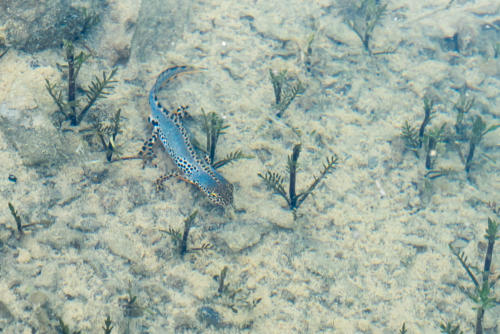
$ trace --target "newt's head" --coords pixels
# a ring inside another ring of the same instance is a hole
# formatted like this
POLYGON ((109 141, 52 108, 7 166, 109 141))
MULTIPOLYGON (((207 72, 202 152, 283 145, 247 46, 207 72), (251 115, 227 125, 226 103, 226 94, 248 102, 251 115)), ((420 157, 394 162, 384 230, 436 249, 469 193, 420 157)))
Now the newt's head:
POLYGON ((197 184, 200 189, 207 195, 209 199, 212 203, 223 207, 229 205, 233 204, 233 185, 223 178, 222 176, 218 175, 217 179, 212 179, 213 182, 203 184, 199 183, 197 184))

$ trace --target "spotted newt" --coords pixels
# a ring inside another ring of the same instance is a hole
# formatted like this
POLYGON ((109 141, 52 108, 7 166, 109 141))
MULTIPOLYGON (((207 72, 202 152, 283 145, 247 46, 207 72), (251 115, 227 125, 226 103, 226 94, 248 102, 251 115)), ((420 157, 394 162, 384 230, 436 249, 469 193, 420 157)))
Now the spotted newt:
POLYGON ((233 203, 233 185, 230 183, 213 168, 208 160, 202 159, 196 153, 189 139, 187 132, 182 123, 182 118, 187 111, 187 107, 180 107, 175 111, 170 111, 160 104, 158 97, 158 92, 163 84, 172 80, 181 74, 196 71, 196 68, 188 66, 177 66, 166 69, 159 75, 149 95, 149 102, 151 109, 151 115, 148 120, 153 126, 153 140, 158 139, 161 141, 167 152, 180 172, 177 176, 186 181, 197 186, 202 192, 206 194, 211 202, 220 206, 226 206, 233 203))

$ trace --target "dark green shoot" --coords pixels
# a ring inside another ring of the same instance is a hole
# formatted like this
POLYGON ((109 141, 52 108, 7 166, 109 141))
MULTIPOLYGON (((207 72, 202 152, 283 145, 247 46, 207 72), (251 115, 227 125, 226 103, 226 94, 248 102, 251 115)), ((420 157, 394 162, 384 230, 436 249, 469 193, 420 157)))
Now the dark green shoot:
POLYGON ((383 5, 377 0, 362 0, 350 5, 357 8, 348 8, 344 14, 345 20, 347 24, 358 36, 369 55, 373 55, 370 47, 370 43, 373 33, 375 27, 385 12, 387 5, 383 5))
POLYGON ((59 324, 57 328, 58 333, 63 334, 81 334, 81 331, 70 331, 69 327, 65 324, 61 318, 58 318, 59 324))
POLYGON ((297 164, 301 148, 301 144, 296 144, 293 148, 292 154, 288 158, 289 186, 289 190, 288 195, 285 189, 283 177, 277 173, 268 171, 264 174, 259 173, 258 176, 263 179, 268 188, 285 199, 288 205, 289 209, 294 210, 299 208, 304 201, 313 191, 322 179, 338 165, 338 159, 336 155, 327 158, 326 164, 323 165, 323 169, 318 177, 314 177, 314 180, 306 190, 297 194, 296 189, 297 164))
POLYGON ((208 250, 214 247, 209 243, 204 243, 199 247, 192 248, 188 248, 188 239, 190 231, 193 225, 193 223, 199 211, 194 210, 189 217, 184 220, 184 228, 183 233, 170 227, 168 230, 159 230, 166 233, 171 236, 174 243, 178 248, 179 254, 183 257, 187 253, 198 251, 203 251, 208 250))
POLYGON ((14 207, 12 203, 8 202, 8 206, 11 213, 16 223, 16 227, 20 237, 24 236, 24 230, 27 228, 33 227, 34 226, 43 224, 47 224, 47 222, 38 222, 26 224, 23 224, 20 216, 17 211, 14 207))
POLYGON ((485 237, 488 242, 481 280, 478 280, 472 271, 472 267, 467 262, 467 258, 462 251, 461 253, 450 245, 451 252, 455 255, 470 278, 474 285, 474 291, 467 291, 466 293, 471 300, 475 302, 477 311, 476 316, 476 323, 475 334, 483 334, 483 329, 482 324, 484 315, 484 311, 493 307, 498 303, 491 292, 493 286, 495 282, 490 280, 489 277, 491 271, 491 267, 494 245, 495 241, 499 238, 498 234, 499 228, 499 224, 492 219, 488 217, 488 225, 485 237))
POLYGON ((123 305, 124 311, 124 316, 128 318, 136 318, 141 317, 144 313, 145 308, 138 304, 137 301, 137 296, 133 295, 132 290, 132 285, 129 281, 129 286, 127 290, 128 294, 123 305))
POLYGON ((297 163, 300 153, 302 145, 298 144, 293 147, 292 155, 288 157, 287 163, 289 174, 289 190, 290 208, 297 208, 297 201, 298 197, 296 193, 296 183, 297 167, 298 163, 297 163))
MULTIPOLYGON (((423 145, 425 141, 426 137, 425 131, 433 115, 433 111, 434 101, 427 97, 424 97, 423 101, 424 103, 424 118, 418 130, 415 126, 410 125, 409 121, 405 121, 401 131, 401 136, 404 140, 406 149, 411 150, 419 158, 419 150, 423 145)), ((431 142, 432 146, 435 142, 431 142)))
POLYGON ((421 146, 421 141, 419 137, 419 132, 416 127, 410 125, 408 121, 405 121, 401 131, 401 137, 403 138, 405 145, 406 149, 411 150, 417 157, 419 156, 419 152, 418 151, 421 146))
POLYGON ((441 333, 450 334, 463 334, 463 331, 460 330, 459 325, 454 325, 450 322, 448 322, 448 323, 440 325, 441 333))
POLYGON ((225 125, 223 119, 218 115, 214 112, 209 112, 208 116, 202 108, 203 120, 203 129, 206 134, 206 151, 208 155, 210 162, 214 162, 215 156, 216 145, 220 135, 224 133, 224 130, 228 128, 230 125, 225 125))
POLYGON ((229 267, 225 266, 224 267, 221 271, 220 275, 218 277, 219 286, 217 291, 220 295, 228 290, 228 284, 225 284, 225 279, 227 274, 228 268, 229 267))
POLYGON ((67 76, 68 80, 67 87, 67 97, 65 102, 63 95, 63 91, 58 89, 57 86, 46 79, 46 88, 49 94, 52 98, 57 106, 58 110, 62 117, 62 121, 66 120, 70 121, 71 126, 79 125, 85 116, 98 99, 104 98, 110 94, 110 90, 116 82, 113 78, 116 73, 117 69, 113 69, 108 76, 104 71, 101 80, 97 75, 86 90, 86 102, 83 108, 79 110, 79 102, 76 95, 76 82, 81 66, 88 60, 89 55, 82 52, 75 56, 73 43, 69 41, 64 41, 65 56, 67 64, 65 67, 67 70, 67 76))
POLYGON ((424 97, 424 119, 420 127, 419 131, 420 147, 422 146, 423 138, 424 138, 425 128, 428 124, 430 121, 432 113, 432 109, 434 104, 434 101, 426 97, 424 97))
POLYGON ((275 97, 275 104, 278 105, 281 103, 281 99, 282 91, 286 82, 287 78, 287 71, 283 70, 275 74, 273 70, 269 70, 270 75, 275 97))
POLYGON ((286 110, 297 96, 303 94, 305 91, 305 87, 300 80, 296 77, 287 75, 287 71, 283 70, 276 74, 271 70, 269 71, 274 91, 275 97, 275 104, 272 106, 278 111, 276 115, 277 117, 281 117, 286 110))
POLYGON ((21 218, 18 213, 15 209, 13 205, 9 202, 8 205, 11 213, 16 223, 17 229, 19 233, 22 237, 23 233, 24 235, 22 222, 21 218))
POLYGON ((482 139, 486 134, 495 130, 500 127, 500 124, 490 125, 492 126, 487 127, 486 123, 482 119, 480 116, 476 116, 472 126, 472 131, 469 142, 469 149, 465 163, 465 171, 468 173, 470 170, 472 164, 472 160, 475 152, 476 146, 480 143, 482 139))
POLYGON ((222 159, 215 162, 217 143, 220 135, 225 134, 224 130, 230 126, 223 123, 225 122, 216 112, 209 112, 207 115, 202 108, 203 122, 203 130, 206 135, 206 148, 202 148, 196 140, 193 140, 193 145, 205 153, 209 162, 213 168, 217 169, 228 164, 241 159, 252 158, 244 154, 239 150, 229 153, 222 159))
POLYGON ((113 328, 111 319, 109 315, 107 315, 107 317, 102 328, 104 330, 104 334, 111 334, 113 328))
POLYGON ((113 88, 113 86, 117 81, 112 79, 117 72, 117 68, 114 68, 108 76, 103 70, 102 79, 101 81, 96 75, 94 79, 91 83, 86 91, 87 103, 85 106, 77 116, 77 123, 71 125, 78 125, 82 120, 85 115, 97 100, 105 97, 110 94, 109 89, 113 88))
POLYGON ((427 170, 430 170, 434 168, 434 163, 437 156, 437 152, 436 148, 438 143, 443 140, 444 136, 443 136, 445 128, 445 124, 441 125, 443 126, 432 129, 426 134, 425 138, 426 138, 425 142, 426 142, 425 148, 426 154, 426 160, 425 165, 427 170))
POLYGON ((403 324, 400 330, 399 329, 399 334, 408 334, 408 332, 406 328, 405 323, 403 323, 403 324))
POLYGON ((468 98, 464 93, 455 104, 454 107, 457 113, 456 116, 455 129, 457 136, 461 139, 465 138, 465 133, 466 129, 465 122, 465 115, 468 114, 471 109, 474 105, 475 101, 475 97, 468 98))

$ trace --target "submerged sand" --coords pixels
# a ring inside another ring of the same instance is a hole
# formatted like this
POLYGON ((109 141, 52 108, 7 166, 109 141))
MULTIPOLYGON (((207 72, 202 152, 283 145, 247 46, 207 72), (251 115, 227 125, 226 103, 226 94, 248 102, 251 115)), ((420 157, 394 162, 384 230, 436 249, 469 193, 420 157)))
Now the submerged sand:
MULTIPOLYGON (((499 123, 500 87, 500 58, 494 58, 494 32, 500 30, 500 8, 491 1, 410 1, 388 2, 387 13, 374 32, 372 48, 381 55, 369 56, 352 30, 345 24, 334 1, 307 2, 195 1, 184 7, 189 16, 168 49, 150 51, 144 62, 134 56, 119 66, 116 89, 99 107, 109 112, 122 108, 122 131, 116 139, 124 156, 135 154, 149 135, 147 94, 158 73, 172 65, 189 64, 206 70, 179 79, 161 95, 167 106, 190 105, 195 121, 200 121, 201 109, 218 112, 230 126, 219 142, 219 157, 238 149, 254 157, 222 167, 221 172, 235 187, 235 206, 224 211, 211 205, 196 188, 172 179, 162 192, 156 192, 154 180, 168 170, 165 156, 158 147, 157 169, 136 160, 108 163, 98 143, 86 140, 74 129, 58 130, 51 117, 55 107, 45 88, 45 78, 57 83, 63 76, 55 65, 65 61, 59 48, 31 54, 11 49, 0 60, 0 191, 0 333, 54 333, 59 317, 73 330, 100 334, 107 313, 115 323, 114 333, 232 332, 277 333, 396 333, 405 322, 410 333, 439 333, 440 322, 455 321, 466 332, 471 332, 475 321, 474 305, 461 288, 472 289, 472 283, 448 247, 450 243, 464 251, 471 263, 481 267, 485 252, 484 232, 488 217, 499 219, 486 202, 499 202, 499 131, 486 135, 477 152, 477 161, 468 177, 457 153, 445 145, 438 147, 437 168, 449 168, 455 173, 426 183, 424 159, 404 150, 400 135, 405 119, 419 126, 423 116, 423 97, 427 94, 436 99, 436 114, 430 125, 455 124, 454 103, 459 100, 462 87, 477 100, 472 112, 490 124, 499 123), (302 143, 298 187, 303 190, 319 172, 326 157, 336 153, 342 162, 300 207, 295 220, 281 197, 269 193, 257 173, 271 170, 286 174, 286 159, 295 143, 302 143), (306 84, 306 92, 295 100, 281 119, 275 116, 269 69, 286 69, 306 84), (160 230, 182 229, 184 219, 195 209, 199 211, 189 242, 193 248, 209 241, 215 248, 179 257, 170 236, 160 230), (7 205, 11 201, 26 223, 44 222, 19 237, 7 205), (217 277, 226 265, 228 292, 219 297, 217 277), (460 52, 446 48, 446 43, 456 32, 460 38, 460 52), (137 315, 125 307, 130 294, 137 297, 137 315), (310 57, 305 51, 311 33, 314 37, 310 57), (201 307, 210 307, 209 316, 200 316, 201 307)), ((98 30, 86 42, 97 54, 82 69, 79 81, 87 84, 95 74, 110 69, 133 40, 133 30, 126 29, 139 20, 140 5, 133 1, 110 1, 98 30)), ((484 326, 487 333, 497 333, 500 327, 500 307, 486 311, 484 326)), ((500 248, 496 247, 493 267, 498 271, 500 248)))

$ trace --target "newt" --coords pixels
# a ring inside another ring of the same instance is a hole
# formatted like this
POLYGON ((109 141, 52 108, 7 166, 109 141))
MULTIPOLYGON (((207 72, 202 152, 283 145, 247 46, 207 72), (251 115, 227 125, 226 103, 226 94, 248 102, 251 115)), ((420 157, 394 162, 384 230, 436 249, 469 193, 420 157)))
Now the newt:
POLYGON ((148 120, 153 125, 152 137, 150 141, 152 143, 159 139, 174 163, 178 167, 178 172, 174 174, 181 179, 198 187, 208 198, 213 203, 220 206, 226 206, 232 204, 233 200, 233 185, 215 170, 208 159, 201 159, 195 151, 191 143, 187 132, 183 125, 182 120, 183 116, 187 113, 187 107, 181 106, 175 111, 170 111, 159 103, 158 93, 162 85, 172 80, 180 74, 194 72, 198 70, 190 66, 176 66, 167 69, 160 74, 150 92, 149 97, 149 102, 151 109, 151 114, 148 120))

